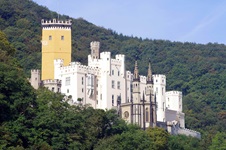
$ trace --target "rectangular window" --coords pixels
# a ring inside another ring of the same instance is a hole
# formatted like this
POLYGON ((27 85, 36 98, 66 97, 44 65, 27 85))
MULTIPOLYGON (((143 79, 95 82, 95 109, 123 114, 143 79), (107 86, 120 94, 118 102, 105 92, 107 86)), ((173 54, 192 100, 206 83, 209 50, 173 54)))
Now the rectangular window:
POLYGON ((114 75, 114 70, 112 70, 112 75, 114 75))
POLYGON ((65 85, 68 86, 66 85, 70 85, 70 77, 66 77, 65 85))
POLYGON ((64 40, 64 36, 61 36, 61 40, 64 40))
POLYGON ((83 82, 83 76, 82 79, 82 86, 83 84, 84 80, 83 82))
POLYGON ((112 82, 112 88, 115 88, 115 83, 113 79, 112 82))
POLYGON ((162 96, 164 93, 164 88, 162 86, 162 96))
POLYGON ((50 40, 52 40, 52 36, 50 34, 49 39, 50 40))
POLYGON ((158 87, 156 87, 156 94, 158 94, 158 87))
POLYGON ((67 93, 69 93, 69 89, 67 89, 67 93))
POLYGON ((114 95, 112 95, 112 106, 114 106, 114 95))
POLYGON ((118 71, 118 76, 120 76, 120 71, 118 71))
POLYGON ((163 111, 165 111, 165 103, 163 101, 163 111))
POLYGON ((52 87, 52 91, 54 92, 54 87, 52 87))
POLYGON ((120 81, 118 81, 117 84, 117 89, 120 89, 120 81))

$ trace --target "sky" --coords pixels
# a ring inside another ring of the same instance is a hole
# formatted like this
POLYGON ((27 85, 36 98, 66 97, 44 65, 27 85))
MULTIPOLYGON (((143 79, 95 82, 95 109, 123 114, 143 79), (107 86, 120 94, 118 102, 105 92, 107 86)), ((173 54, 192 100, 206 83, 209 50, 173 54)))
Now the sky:
POLYGON ((66 0, 32 0, 40 5, 45 6, 51 10, 61 14, 67 15, 73 18, 82 18, 98 26, 115 31, 124 35, 152 39, 160 39, 174 41, 199 43, 206 44, 210 42, 213 43, 226 44, 226 0, 138 0, 66 0))

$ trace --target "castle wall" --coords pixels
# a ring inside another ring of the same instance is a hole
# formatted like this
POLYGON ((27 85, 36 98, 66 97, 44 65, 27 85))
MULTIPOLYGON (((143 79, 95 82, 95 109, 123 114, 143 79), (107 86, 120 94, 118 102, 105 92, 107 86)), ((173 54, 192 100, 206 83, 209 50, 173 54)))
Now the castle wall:
POLYGON ((178 91, 170 91, 166 92, 166 106, 168 109, 177 111, 182 112, 182 92, 178 91))
POLYGON ((166 76, 164 75, 160 75, 156 74, 158 75, 153 75, 154 85, 154 93, 156 94, 157 110, 157 121, 165 122, 166 118, 165 117, 165 110, 166 106, 165 95, 166 89, 165 91, 166 87, 166 76))

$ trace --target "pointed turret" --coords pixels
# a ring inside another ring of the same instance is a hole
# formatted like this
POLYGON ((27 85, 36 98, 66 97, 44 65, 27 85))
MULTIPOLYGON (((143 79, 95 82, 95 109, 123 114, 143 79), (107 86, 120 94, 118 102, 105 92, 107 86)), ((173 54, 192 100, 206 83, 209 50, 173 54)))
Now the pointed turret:
POLYGON ((134 70, 134 80, 139 81, 140 77, 139 79, 139 73, 137 61, 137 58, 136 58, 134 70))
POLYGON ((147 79, 147 84, 153 84, 153 80, 151 67, 150 58, 149 60, 148 72, 147 79))
POLYGON ((140 95, 140 79, 138 67, 137 62, 137 56, 136 58, 134 70, 133 83, 133 103, 139 103, 141 98, 140 95))

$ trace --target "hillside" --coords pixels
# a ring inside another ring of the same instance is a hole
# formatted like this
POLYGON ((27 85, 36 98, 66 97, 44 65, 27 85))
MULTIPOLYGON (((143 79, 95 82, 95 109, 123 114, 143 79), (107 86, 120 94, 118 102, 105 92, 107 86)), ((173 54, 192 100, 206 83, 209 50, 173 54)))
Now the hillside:
MULTIPOLYGON (((186 117, 186 124, 188 128, 198 130, 204 133, 208 132, 212 137, 218 131, 226 131, 226 58, 226 46, 222 44, 210 43, 206 45, 193 43, 185 43, 160 40, 143 39, 135 37, 124 36, 110 29, 106 29, 96 26, 81 18, 77 19, 72 19, 73 24, 72 29, 72 41, 73 52, 72 56, 74 61, 80 61, 85 64, 89 53, 89 43, 94 40, 101 41, 101 51, 111 51, 113 55, 121 53, 126 55, 127 69, 133 71, 133 63, 137 54, 140 58, 138 63, 141 74, 146 75, 148 58, 151 58, 153 72, 157 74, 165 74, 167 77, 167 90, 179 90, 183 92, 184 110, 186 117)), ((0 28, 7 36, 9 40, 16 49, 16 57, 27 74, 31 68, 40 68, 41 56, 41 19, 49 19, 56 18, 57 14, 29 0, 0 0, 0 28)), ((60 16, 61 19, 71 18, 68 16, 60 16)))

